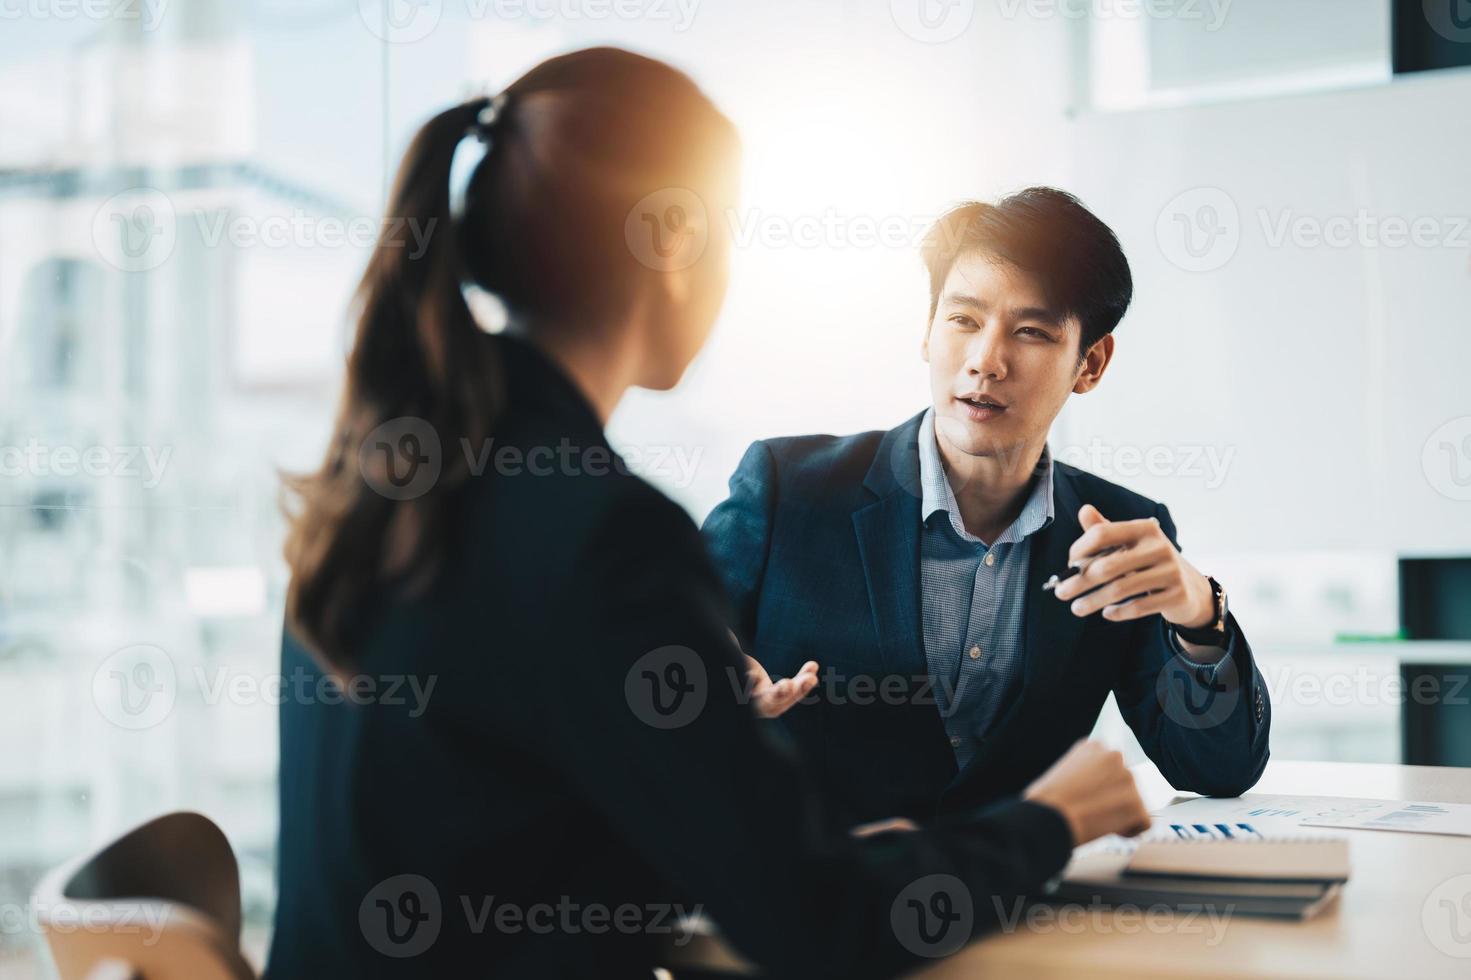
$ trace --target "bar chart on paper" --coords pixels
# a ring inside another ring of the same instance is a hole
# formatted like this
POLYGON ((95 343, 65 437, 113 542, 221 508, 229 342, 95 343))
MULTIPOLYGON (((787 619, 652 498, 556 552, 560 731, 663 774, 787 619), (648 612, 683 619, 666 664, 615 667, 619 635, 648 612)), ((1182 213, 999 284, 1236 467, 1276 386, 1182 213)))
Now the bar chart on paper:
POLYGON ((1248 795, 1240 798, 1223 799, 1201 798, 1178 803, 1155 812, 1156 829, 1182 836, 1225 836, 1212 828, 1246 826, 1256 833, 1273 833, 1303 827, 1380 830, 1465 836, 1471 836, 1471 804, 1394 801, 1354 798, 1248 795), (1188 830, 1200 831, 1193 835, 1188 830))

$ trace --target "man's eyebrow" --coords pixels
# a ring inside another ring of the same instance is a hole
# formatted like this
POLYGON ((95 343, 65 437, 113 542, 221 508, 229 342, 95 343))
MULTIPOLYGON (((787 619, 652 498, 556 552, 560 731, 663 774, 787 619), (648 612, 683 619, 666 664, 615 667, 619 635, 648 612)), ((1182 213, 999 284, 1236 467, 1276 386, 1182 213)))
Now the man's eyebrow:
POLYGON ((965 293, 951 292, 943 296, 943 305, 952 306, 961 306, 982 311, 990 307, 974 296, 965 293))
POLYGON ((1055 326, 1063 326, 1063 318, 1052 310, 1040 307, 1022 307, 1010 310, 1011 318, 1017 320, 1036 320, 1055 326))
MULTIPOLYGON (((1030 320, 1039 321, 1057 327, 1063 326, 1065 318, 1054 311, 1044 307, 1029 306, 1014 308, 1008 311, 1012 320, 1030 320)), ((951 292, 943 296, 942 305, 963 307, 980 311, 990 310, 989 304, 970 294, 951 292)))

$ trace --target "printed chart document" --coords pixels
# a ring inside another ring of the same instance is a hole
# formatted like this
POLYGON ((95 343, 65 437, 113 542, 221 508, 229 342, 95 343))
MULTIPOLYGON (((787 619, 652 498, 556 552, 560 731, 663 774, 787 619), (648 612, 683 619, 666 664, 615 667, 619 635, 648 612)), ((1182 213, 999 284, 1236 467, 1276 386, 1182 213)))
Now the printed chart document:
POLYGON ((1471 804, 1398 801, 1327 797, 1302 797, 1249 794, 1239 798, 1222 799, 1204 798, 1189 800, 1163 808, 1154 815, 1156 828, 1173 832, 1180 836, 1227 836, 1227 830, 1236 832, 1277 833, 1297 827, 1323 827, 1397 831, 1471 837, 1471 804))

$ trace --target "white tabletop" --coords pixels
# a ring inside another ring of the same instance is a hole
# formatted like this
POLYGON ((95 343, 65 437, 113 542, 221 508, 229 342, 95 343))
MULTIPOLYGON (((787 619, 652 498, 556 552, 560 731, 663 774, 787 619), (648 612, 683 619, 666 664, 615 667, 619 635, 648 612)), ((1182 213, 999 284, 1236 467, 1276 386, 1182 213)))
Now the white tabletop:
MULTIPOLYGON (((1062 924, 1052 920, 1029 929, 1024 918, 1015 931, 988 937, 912 976, 928 980, 1007 976, 1047 977, 1331 977, 1336 978, 1471 977, 1471 838, 1348 829, 1353 875, 1335 904, 1307 923, 1236 917, 1212 924, 1203 917, 1143 920, 1139 913, 1105 910, 1062 924)), ((1471 769, 1335 763, 1272 762, 1253 792, 1262 793, 1471 803, 1471 769)), ((1154 809, 1172 802, 1174 793, 1150 764, 1134 769, 1146 802, 1154 809)))

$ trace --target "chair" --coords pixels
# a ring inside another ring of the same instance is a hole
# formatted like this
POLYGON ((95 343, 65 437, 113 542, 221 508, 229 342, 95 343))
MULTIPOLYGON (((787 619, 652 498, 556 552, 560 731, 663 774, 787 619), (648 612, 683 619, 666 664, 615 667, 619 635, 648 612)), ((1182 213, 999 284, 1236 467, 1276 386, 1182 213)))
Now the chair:
POLYGON ((149 821, 91 855, 81 857, 47 874, 31 899, 62 980, 252 980, 256 974, 240 953, 241 905, 237 862, 226 838, 214 823, 198 813, 176 812, 149 821))

